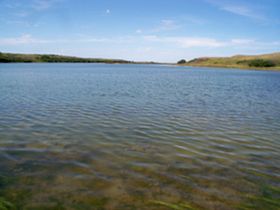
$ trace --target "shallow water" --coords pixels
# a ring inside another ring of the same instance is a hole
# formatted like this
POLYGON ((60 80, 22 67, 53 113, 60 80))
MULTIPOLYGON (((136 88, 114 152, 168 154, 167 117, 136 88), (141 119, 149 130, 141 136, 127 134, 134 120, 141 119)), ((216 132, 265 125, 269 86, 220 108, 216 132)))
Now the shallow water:
POLYGON ((280 72, 274 72, 161 66, 157 65, 62 64, 0 64, 0 204, 8 209, 144 209, 280 209, 280 72))

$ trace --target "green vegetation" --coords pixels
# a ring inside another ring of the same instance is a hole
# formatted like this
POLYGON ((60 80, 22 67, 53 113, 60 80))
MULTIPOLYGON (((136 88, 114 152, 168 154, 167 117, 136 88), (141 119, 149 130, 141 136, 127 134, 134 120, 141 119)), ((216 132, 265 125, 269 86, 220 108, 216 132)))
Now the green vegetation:
POLYGON ((274 67, 275 65, 273 61, 269 60, 260 59, 257 59, 249 61, 249 66, 252 67, 274 67))
POLYGON ((15 209, 14 205, 8 201, 6 200, 2 197, 0 197, 0 210, 11 210, 15 209))
POLYGON ((70 56, 53 55, 37 54, 21 54, 5 53, 1 53, 0 51, 0 63, 12 63, 16 62, 25 63, 39 63, 43 62, 58 63, 64 62, 75 63, 132 63, 134 62, 118 59, 112 59, 92 58, 82 58, 70 56))
POLYGON ((247 197, 247 201, 238 208, 238 209, 243 210, 253 209, 256 210, 268 209, 273 210, 279 210, 280 208, 280 188, 271 186, 263 185, 260 190, 260 194, 258 195, 248 195, 247 197))
POLYGON ((246 69, 244 68, 263 69, 271 69, 280 70, 280 53, 274 53, 272 54, 268 54, 252 56, 248 56, 240 55, 229 57, 209 57, 197 58, 189 61, 185 63, 179 63, 180 61, 177 63, 180 65, 192 66, 209 67, 218 67, 235 68, 239 68, 246 69))
POLYGON ((184 64, 188 62, 184 59, 181 60, 176 63, 179 64, 184 64))

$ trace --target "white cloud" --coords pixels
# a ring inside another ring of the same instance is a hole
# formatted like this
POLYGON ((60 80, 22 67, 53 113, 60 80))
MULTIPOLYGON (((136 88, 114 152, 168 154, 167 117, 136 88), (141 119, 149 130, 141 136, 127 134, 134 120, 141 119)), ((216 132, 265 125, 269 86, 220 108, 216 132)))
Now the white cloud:
POLYGON ((161 27, 164 29, 168 29, 166 30, 177 28, 177 26, 173 20, 162 20, 161 23, 161 27))
POLYGON ((47 43, 51 42, 47 40, 37 39, 33 38, 32 36, 28 34, 25 34, 19 37, 5 38, 0 38, 0 45, 14 45, 31 44, 36 44, 47 43))
POLYGON ((174 44, 178 46, 179 47, 187 48, 196 47, 222 47, 226 45, 226 43, 215 39, 210 38, 198 37, 161 37, 153 35, 149 36, 145 36, 144 39, 148 41, 160 42, 165 43, 174 44))
POLYGON ((248 17, 254 19, 264 19, 264 17, 257 13, 252 10, 252 9, 245 6, 235 5, 229 5, 221 7, 222 10, 238 15, 248 17))
POLYGON ((256 41, 252 39, 233 39, 231 40, 232 44, 238 44, 245 45, 252 44, 256 41))
POLYGON ((152 30, 150 31, 155 32, 166 31, 175 30, 179 28, 180 28, 180 26, 176 24, 176 22, 172 20, 168 19, 164 19, 163 21, 162 19, 158 27, 156 27, 152 30))
MULTIPOLYGON (((3 7, 7 7, 7 14, 4 18, 0 18, 0 22, 4 23, 8 25, 17 24, 22 26, 31 27, 36 27, 40 24, 38 19, 35 19, 27 18, 33 15, 34 13, 43 12, 43 11, 53 7, 58 3, 66 1, 67 0, 32 0, 28 3, 24 3, 23 1, 17 1, 11 1, 7 4, 3 4, 3 7)), ((0 8, 2 5, 1 4, 1 0, 0 1, 0 8)))
POLYGON ((47 39, 35 38, 29 34, 25 34, 18 37, 0 38, 0 45, 16 45, 35 44, 58 43, 56 44, 69 43, 92 43, 115 44, 130 44, 141 43, 149 45, 159 43, 163 45, 169 45, 174 46, 171 48, 215 48, 236 47, 269 46, 274 46, 279 45, 279 41, 269 42, 258 42, 252 39, 239 39, 221 40, 213 38, 203 37, 188 37, 180 36, 182 37, 172 36, 161 36, 153 35, 141 36, 137 35, 133 36, 109 37, 97 37, 82 35, 76 38, 68 39, 47 39))
POLYGON ((180 38, 177 40, 176 39, 173 41, 176 41, 183 47, 188 47, 186 48, 195 47, 222 47, 226 45, 227 44, 223 42, 215 39, 209 38, 191 38, 187 37, 185 38, 180 38))
POLYGON ((14 9, 22 6, 23 5, 19 2, 18 2, 8 1, 10 2, 6 2, 2 5, 10 9, 14 9))
POLYGON ((153 33, 166 32, 170 31, 174 31, 182 28, 187 24, 191 24, 200 25, 205 23, 207 21, 203 19, 195 16, 188 15, 184 15, 183 17, 176 18, 176 20, 170 19, 163 19, 159 22, 153 27, 152 28, 140 29, 137 30, 136 33, 146 33, 144 34, 153 33))
POLYGON ((26 17, 30 14, 28 12, 24 11, 20 12, 18 12, 14 14, 16 16, 22 18, 26 17))
POLYGON ((280 47, 280 42, 278 41, 265 42, 257 41, 253 39, 243 39, 237 38, 226 40, 221 40, 213 38, 203 37, 183 37, 169 36, 165 36, 147 35, 149 36, 145 36, 141 37, 147 42, 154 43, 161 43, 162 46, 167 45, 171 49, 170 45, 173 46, 172 49, 177 48, 198 48, 207 49, 216 48, 231 49, 235 48, 236 49, 268 49, 280 47))
POLYGON ((32 7, 33 9, 38 10, 44 10, 49 8, 50 6, 51 8, 52 2, 51 0, 34 0, 32 7))
POLYGON ((184 22, 189 23, 196 24, 197 26, 197 24, 201 25, 206 23, 208 21, 204 19, 203 18, 190 15, 185 15, 182 19, 184 22))
POLYGON ((65 0, 33 0, 33 3, 31 7, 35 10, 39 11, 48 9, 50 8, 57 3, 64 1, 65 0))
POLYGON ((244 3, 237 3, 233 1, 229 1, 213 0, 205 0, 209 3, 216 6, 221 10, 237 15, 242 16, 253 19, 258 20, 266 20, 265 16, 259 11, 257 10, 255 5, 251 5, 244 3))
POLYGON ((35 38, 29 34, 25 34, 18 37, 16 37, 0 38, 0 46, 4 45, 6 46, 11 45, 15 45, 36 44, 42 44, 51 43, 60 44, 65 43, 69 44, 80 43, 102 43, 107 44, 105 43, 116 44, 131 43, 136 41, 135 37, 130 36, 118 37, 104 38, 85 36, 80 36, 79 38, 67 39, 45 39, 35 38))
POLYGON ((141 29, 137 29, 136 32, 137 34, 141 34, 142 32, 142 30, 141 29))

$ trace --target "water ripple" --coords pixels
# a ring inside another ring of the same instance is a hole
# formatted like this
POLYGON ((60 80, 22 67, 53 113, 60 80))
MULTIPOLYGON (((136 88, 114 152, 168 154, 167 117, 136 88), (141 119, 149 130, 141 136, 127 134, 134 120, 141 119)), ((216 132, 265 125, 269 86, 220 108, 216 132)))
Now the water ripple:
MULTIPOLYGON (((160 209, 160 204, 174 205, 180 203, 191 206, 195 209, 235 209, 252 201, 245 199, 279 187, 280 152, 280 74, 273 72, 240 71, 172 68, 167 66, 159 66, 71 64, 16 64, 8 65, 0 64, 0 194, 6 191, 8 196, 12 194, 15 201, 25 200, 20 207, 37 209, 49 200, 62 205, 67 209, 90 209, 92 205, 99 205, 100 209, 126 209, 160 209), (7 184, 1 181, 7 174, 15 180, 7 184), (27 196, 26 190, 31 192, 27 196)), ((262 205, 269 210, 270 204, 263 201, 262 205)), ((278 196, 271 193, 271 197, 278 196)))

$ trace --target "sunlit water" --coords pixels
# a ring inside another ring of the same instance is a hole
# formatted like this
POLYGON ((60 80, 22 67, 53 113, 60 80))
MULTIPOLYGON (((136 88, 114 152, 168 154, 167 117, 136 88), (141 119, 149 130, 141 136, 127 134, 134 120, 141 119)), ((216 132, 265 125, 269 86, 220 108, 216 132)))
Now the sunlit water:
POLYGON ((158 65, 60 64, 0 64, 0 207, 9 205, 11 209, 121 209, 139 209, 143 210, 178 209, 279 209, 280 195, 280 72, 275 72, 162 66, 158 65))

